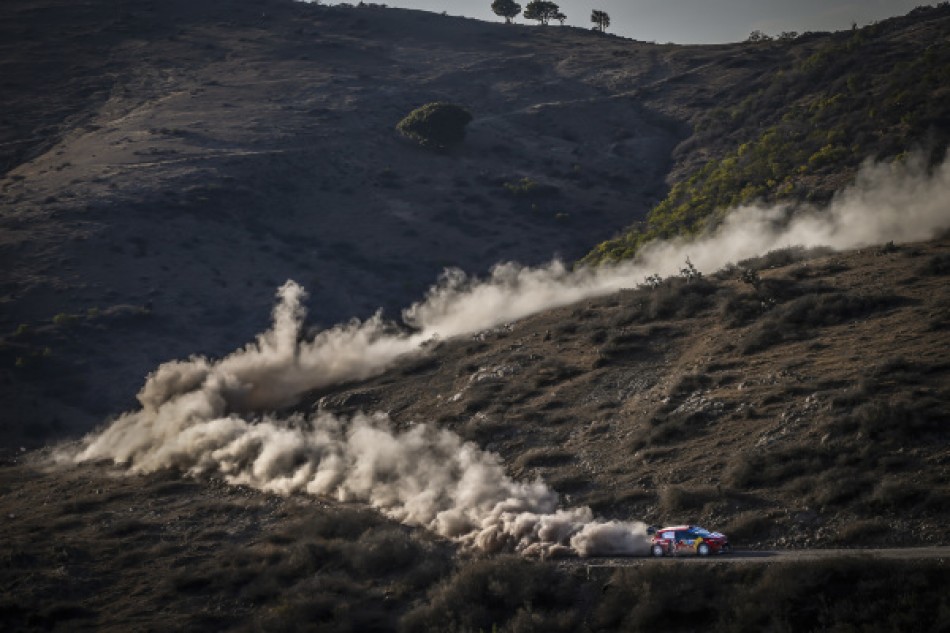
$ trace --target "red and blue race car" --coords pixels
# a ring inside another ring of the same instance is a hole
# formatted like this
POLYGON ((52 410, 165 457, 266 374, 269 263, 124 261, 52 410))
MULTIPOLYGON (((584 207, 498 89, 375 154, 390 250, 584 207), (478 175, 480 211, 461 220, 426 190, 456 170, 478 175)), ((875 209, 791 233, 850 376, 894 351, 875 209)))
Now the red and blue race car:
POLYGON ((727 552, 730 548, 728 540, 724 534, 717 532, 711 532, 699 526, 685 525, 657 529, 651 528, 652 534, 651 554, 656 557, 682 555, 690 555, 707 556, 711 554, 727 552))

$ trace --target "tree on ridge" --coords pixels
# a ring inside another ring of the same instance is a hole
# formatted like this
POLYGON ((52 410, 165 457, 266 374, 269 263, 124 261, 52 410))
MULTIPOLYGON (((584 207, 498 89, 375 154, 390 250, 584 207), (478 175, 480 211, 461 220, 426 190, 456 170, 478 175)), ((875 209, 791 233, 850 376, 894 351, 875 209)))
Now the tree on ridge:
POLYGON ((556 3, 546 0, 532 0, 525 7, 524 15, 525 19, 534 20, 538 21, 543 25, 547 25, 551 19, 566 19, 560 11, 559 7, 556 3))
POLYGON ((610 25, 610 17, 605 11, 597 10, 592 10, 591 17, 591 22, 595 24, 596 29, 603 33, 610 25))
POLYGON ((491 7, 492 10, 495 14, 505 18, 507 24, 511 24, 514 17, 521 13, 522 6, 513 0, 493 0, 491 7))

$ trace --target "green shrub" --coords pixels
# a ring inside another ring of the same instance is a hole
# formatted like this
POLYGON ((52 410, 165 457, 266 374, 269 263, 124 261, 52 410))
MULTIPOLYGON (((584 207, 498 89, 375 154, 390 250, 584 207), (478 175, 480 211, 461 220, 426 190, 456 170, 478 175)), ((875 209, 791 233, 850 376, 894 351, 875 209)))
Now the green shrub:
POLYGON ((414 110, 397 124, 396 129, 404 136, 416 142, 424 147, 435 149, 445 149, 459 144, 464 140, 466 127, 473 117, 467 110, 458 105, 441 102, 434 102, 422 106, 414 110))
POLYGON ((540 187, 539 183, 528 177, 524 177, 520 181, 510 182, 505 182, 503 186, 508 193, 515 196, 531 196, 535 195, 540 187))

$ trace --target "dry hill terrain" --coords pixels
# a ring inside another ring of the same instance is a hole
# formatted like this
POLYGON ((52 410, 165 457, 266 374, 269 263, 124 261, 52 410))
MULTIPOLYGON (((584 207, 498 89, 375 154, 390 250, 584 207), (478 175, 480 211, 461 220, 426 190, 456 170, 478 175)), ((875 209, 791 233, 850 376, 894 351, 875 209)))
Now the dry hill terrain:
POLYGON ((725 531, 738 549, 761 554, 732 564, 639 560, 621 569, 473 551, 420 528, 395 523, 363 504, 300 494, 279 496, 169 469, 138 476, 111 462, 57 463, 55 449, 136 405, 135 393, 159 363, 197 353, 219 358, 265 329, 275 289, 290 277, 307 286, 314 329, 383 308, 392 320, 449 266, 481 274, 497 261, 545 262, 556 256, 595 264, 631 258, 649 238, 698 233, 716 225, 729 207, 758 200, 821 203, 852 181, 865 158, 903 162, 917 150, 933 172, 950 139, 950 7, 945 3, 854 31, 715 46, 657 45, 572 28, 512 26, 377 6, 345 7, 277 0, 5 0, 0 15, 0 630, 636 631, 893 630, 941 631, 950 628, 946 529, 950 488, 950 237, 843 252, 789 247, 701 275, 683 261, 684 272, 459 338, 433 341, 373 378, 314 391, 276 416, 386 411, 398 431, 426 422, 498 454, 505 472, 518 481, 543 480, 560 494, 560 507, 589 505, 600 518, 657 524, 695 522, 725 531), (461 104, 474 115, 462 145, 435 153, 400 137, 394 126, 413 108, 436 100, 461 104), (865 547, 918 548, 914 561, 860 556, 865 547))
POLYGON ((780 251, 689 283, 682 278, 589 301, 438 346, 372 380, 316 394, 299 408, 388 410, 399 426, 434 421, 502 454, 512 475, 522 479, 541 476, 563 493, 563 504, 589 503, 603 516, 663 522, 699 521, 727 532, 737 549, 809 550, 809 558, 738 557, 736 563, 643 560, 614 570, 597 561, 531 562, 515 557, 459 552, 451 541, 388 521, 365 507, 304 495, 280 497, 212 480, 185 479, 173 470, 138 477, 106 463, 53 467, 39 451, 0 464, 0 509, 4 538, 0 554, 0 620, 6 630, 76 629, 475 631, 671 630, 854 627, 863 631, 943 630, 947 625, 948 414, 948 285, 950 240, 842 253, 780 251), (905 561, 861 557, 860 546, 940 546, 905 561))
POLYGON ((671 278, 655 288, 644 287, 548 312, 465 339, 442 343, 437 351, 367 383, 324 395, 313 405, 334 411, 385 410, 401 425, 434 421, 503 456, 511 471, 522 480, 540 477, 566 495, 566 503, 587 505, 612 518, 641 518, 652 524, 686 521, 722 526, 744 543, 802 547, 876 543, 899 545, 948 544, 942 525, 950 500, 950 455, 946 422, 950 417, 950 355, 948 273, 950 241, 880 248, 845 254, 782 250, 699 279, 671 278))
MULTIPOLYGON (((263 327, 275 287, 292 277, 311 290, 311 313, 323 325, 386 308, 389 317, 420 295, 446 265, 480 273, 499 260, 538 263, 556 256, 573 260, 654 208, 650 234, 690 229, 720 204, 774 194, 822 199, 851 179, 860 161, 922 147, 938 152, 946 145, 947 6, 923 10, 852 33, 806 34, 792 40, 712 46, 655 45, 569 28, 512 26, 395 9, 330 7, 281 0, 127 1, 12 0, 0 6, 0 259, 0 389, 9 413, 0 426, 1 444, 31 446, 85 429, 134 404, 132 396, 147 372, 164 360, 196 353, 222 354, 263 327), (393 128, 403 115, 425 102, 458 102, 474 114, 465 143, 449 153, 430 153, 400 138, 393 128), (869 107, 899 99, 873 117, 869 107), (747 146, 738 162, 729 157, 747 146)), ((598 249, 592 258, 624 256, 641 241, 638 230, 598 249)))

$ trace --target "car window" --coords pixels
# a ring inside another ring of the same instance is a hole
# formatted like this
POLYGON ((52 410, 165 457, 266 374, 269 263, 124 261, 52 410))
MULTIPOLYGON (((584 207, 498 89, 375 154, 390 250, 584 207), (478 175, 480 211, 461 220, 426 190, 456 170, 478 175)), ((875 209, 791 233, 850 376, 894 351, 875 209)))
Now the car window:
POLYGON ((674 532, 669 531, 671 532, 663 532, 660 536, 664 539, 673 539, 674 537, 674 532))

